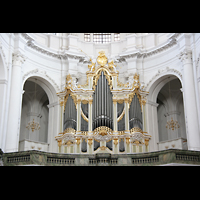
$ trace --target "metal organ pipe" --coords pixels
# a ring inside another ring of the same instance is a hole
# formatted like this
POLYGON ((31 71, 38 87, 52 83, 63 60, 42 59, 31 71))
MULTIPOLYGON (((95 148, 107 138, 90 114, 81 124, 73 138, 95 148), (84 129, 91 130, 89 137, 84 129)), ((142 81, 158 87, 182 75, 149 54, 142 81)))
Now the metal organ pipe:
POLYGON ((107 79, 105 79, 105 126, 107 126, 107 109, 106 111, 107 107, 107 79))
POLYGON ((109 122, 110 120, 110 116, 109 118, 110 115, 110 111, 109 113, 110 109, 110 105, 108 91, 109 93, 109 87, 108 89, 109 85, 108 84, 106 85, 107 91, 107 126, 110 126, 109 122))
POLYGON ((64 131, 67 128, 72 128, 76 130, 76 110, 73 100, 70 95, 69 95, 66 105, 65 109, 64 118, 64 131))
POLYGON ((141 129, 142 129, 143 125, 142 118, 142 114, 140 106, 139 99, 138 100, 136 93, 132 101, 129 112, 129 117, 130 121, 129 119, 130 129, 131 129, 135 127, 137 127, 141 129))
POLYGON ((104 126, 104 92, 105 92, 103 88, 104 88, 104 81, 103 70, 101 73, 101 80, 102 78, 101 87, 101 95, 102 101, 101 105, 102 103, 101 112, 101 126, 104 126))
MULTIPOLYGON (((94 95, 93 99, 94 97, 94 103, 93 101, 94 106, 93 110, 94 108, 94 113, 93 117, 92 115, 93 119, 96 119, 96 110, 97 100, 96 95, 96 91, 95 89, 94 95)), ((93 124, 94 128, 96 125, 96 121, 97 120, 93 120, 93 124)))
POLYGON ((93 97, 94 99, 93 104, 94 102, 93 109, 94 107, 93 124, 93 130, 98 127, 101 126, 107 126, 111 128, 112 130, 112 105, 112 94, 109 87, 108 82, 105 76, 103 71, 102 71, 97 84, 96 89, 93 97))

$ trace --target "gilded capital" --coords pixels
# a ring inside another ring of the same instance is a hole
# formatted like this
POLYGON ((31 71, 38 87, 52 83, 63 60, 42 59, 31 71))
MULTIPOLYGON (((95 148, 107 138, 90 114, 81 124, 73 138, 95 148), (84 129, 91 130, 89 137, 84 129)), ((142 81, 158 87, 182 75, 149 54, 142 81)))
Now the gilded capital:
POLYGON ((126 103, 129 103, 129 99, 124 99, 125 104, 126 103))
POLYGON ((26 61, 26 57, 19 52, 15 52, 17 53, 13 53, 12 56, 12 61, 13 65, 17 65, 20 66, 26 61))
POLYGON ((118 143, 118 138, 114 138, 113 141, 114 145, 117 145, 118 143))
POLYGON ((59 148, 60 147, 62 146, 62 140, 57 140, 59 148))
POLYGON ((78 99, 77 102, 77 104, 80 104, 81 103, 81 99, 78 99))
POLYGON ((126 138, 126 144, 130 144, 130 138, 126 138))
POLYGON ((113 99, 113 104, 117 104, 117 99, 113 99))
POLYGON ((145 146, 148 146, 149 143, 149 139, 145 139, 145 146))
POLYGON ((79 145, 80 143, 80 138, 76 138, 76 144, 79 145))
POLYGON ((93 141, 93 139, 92 138, 88 138, 88 145, 92 145, 93 141))

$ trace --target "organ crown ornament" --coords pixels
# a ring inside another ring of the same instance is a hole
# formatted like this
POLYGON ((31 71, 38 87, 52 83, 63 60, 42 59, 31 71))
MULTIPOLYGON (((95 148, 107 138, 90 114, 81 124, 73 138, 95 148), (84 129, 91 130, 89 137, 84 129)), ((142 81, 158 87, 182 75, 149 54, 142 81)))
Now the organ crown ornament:
POLYGON ((99 56, 97 58, 97 63, 102 66, 106 66, 104 65, 107 64, 108 59, 107 58, 105 55, 105 52, 104 51, 100 51, 99 54, 99 56))

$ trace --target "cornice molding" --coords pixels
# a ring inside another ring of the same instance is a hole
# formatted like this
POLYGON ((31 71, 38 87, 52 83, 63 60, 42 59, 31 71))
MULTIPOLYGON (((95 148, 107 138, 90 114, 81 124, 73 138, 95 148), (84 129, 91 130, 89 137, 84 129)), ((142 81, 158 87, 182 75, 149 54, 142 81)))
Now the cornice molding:
POLYGON ((49 108, 50 108, 60 105, 59 102, 56 102, 52 103, 46 106, 49 108))
MULTIPOLYGON (((140 57, 146 58, 164 51, 168 49, 177 44, 177 38, 183 33, 175 33, 169 38, 167 43, 155 49, 143 52, 142 51, 141 49, 134 53, 132 53, 124 55, 119 55, 119 59, 116 60, 120 63, 126 61, 126 59, 135 58, 142 58, 140 57)), ((30 48, 34 49, 39 52, 55 58, 60 59, 67 60, 68 58, 78 60, 81 62, 84 60, 85 56, 71 54, 71 53, 64 51, 61 53, 59 53, 53 52, 44 48, 37 44, 35 44, 35 41, 33 37, 32 37, 27 33, 21 33, 21 34, 27 41, 27 46, 32 47, 30 48)))
POLYGON ((159 53, 164 51, 168 49, 177 44, 177 38, 183 33, 176 33, 172 35, 169 39, 167 43, 153 50, 152 50, 146 52, 142 52, 142 50, 138 50, 137 52, 131 54, 118 56, 121 57, 117 60, 120 62, 122 62, 126 59, 138 57, 136 58, 142 58, 140 57, 146 58, 159 53))
POLYGON ((152 106, 157 107, 159 106, 159 104, 152 101, 148 99, 147 98, 147 102, 146 103, 152 106))
POLYGON ((60 59, 67 60, 68 58, 77 60, 82 61, 85 57, 83 56, 71 54, 71 53, 64 51, 61 53, 59 53, 53 52, 44 48, 37 44, 35 44, 35 40, 30 35, 26 33, 22 33, 22 35, 27 41, 26 43, 28 47, 30 47, 35 50, 39 52, 55 58, 60 59))

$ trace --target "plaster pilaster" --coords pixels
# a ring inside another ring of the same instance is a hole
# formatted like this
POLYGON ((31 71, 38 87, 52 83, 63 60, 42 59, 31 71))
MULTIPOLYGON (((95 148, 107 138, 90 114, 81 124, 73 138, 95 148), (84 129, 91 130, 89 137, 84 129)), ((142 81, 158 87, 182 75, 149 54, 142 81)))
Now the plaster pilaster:
POLYGON ((179 54, 179 59, 181 60, 183 67, 183 81, 184 85, 183 86, 184 91, 185 111, 186 117, 187 131, 188 149, 191 150, 200 150, 200 140, 198 122, 197 104, 196 100, 195 89, 193 71, 192 55, 192 51, 187 49, 186 49, 179 54))
POLYGON ((25 61, 26 60, 25 56, 20 53, 21 52, 17 52, 12 54, 12 71, 10 97, 9 109, 8 120, 7 128, 6 143, 6 152, 14 151, 18 151, 19 135, 20 125, 21 113, 22 93, 22 65, 25 61))

